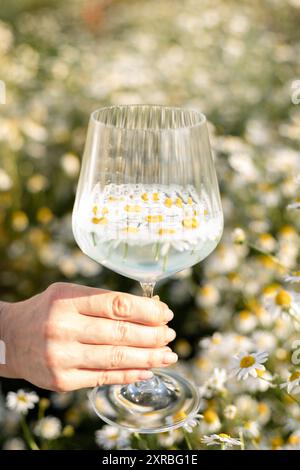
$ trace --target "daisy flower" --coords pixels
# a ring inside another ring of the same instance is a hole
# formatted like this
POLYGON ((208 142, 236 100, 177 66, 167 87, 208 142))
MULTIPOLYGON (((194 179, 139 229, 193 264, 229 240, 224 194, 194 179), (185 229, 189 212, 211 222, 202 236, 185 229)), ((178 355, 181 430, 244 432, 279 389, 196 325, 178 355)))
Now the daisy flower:
POLYGON ((221 428, 221 422, 217 413, 213 408, 207 408, 203 413, 203 419, 200 424, 200 432, 201 434, 218 432, 217 431, 221 428))
POLYGON ((38 395, 34 392, 25 392, 22 388, 16 392, 8 392, 6 400, 6 404, 9 409, 17 412, 23 414, 27 413, 29 409, 33 409, 35 405, 39 400, 38 395))
POLYGON ((255 421, 247 421, 246 423, 245 421, 243 428, 243 432, 246 437, 253 438, 255 439, 259 437, 260 433, 260 428, 259 424, 255 421))
POLYGON ((265 306, 272 314, 275 319, 282 315, 288 315, 293 318, 299 318, 300 322, 300 294, 280 288, 272 296, 268 296, 265 300, 265 306))
POLYGON ((239 446, 242 444, 241 443, 240 439, 233 438, 227 434, 223 433, 219 433, 221 434, 213 434, 209 436, 205 435, 201 440, 202 443, 208 446, 215 445, 221 445, 223 449, 224 449, 235 446, 239 446))
POLYGON ((34 431, 36 435, 44 439, 53 440, 53 439, 57 439, 60 435, 62 430, 62 426, 60 421, 58 418, 51 416, 47 416, 39 421, 35 427, 34 431))
POLYGON ((96 442, 100 447, 104 449, 109 450, 116 448, 124 448, 130 444, 130 432, 124 429, 122 429, 116 426, 104 425, 101 430, 97 430, 95 434, 95 438, 96 442))
POLYGON ((280 387, 283 388, 281 389, 286 388, 288 393, 290 394, 292 393, 296 393, 296 394, 300 392, 300 371, 295 371, 291 373, 287 381, 281 384, 280 387))
POLYGON ((226 388, 224 386, 227 380, 227 371, 224 369, 214 368, 213 372, 211 376, 208 380, 207 383, 207 387, 212 390, 219 392, 223 392, 226 388))
POLYGON ((241 353, 234 357, 233 361, 232 368, 233 375, 236 375, 238 380, 243 380, 247 379, 249 375, 253 377, 257 377, 258 375, 257 370, 264 371, 265 367, 262 365, 268 360, 268 353, 264 352, 258 352, 256 353, 241 353))

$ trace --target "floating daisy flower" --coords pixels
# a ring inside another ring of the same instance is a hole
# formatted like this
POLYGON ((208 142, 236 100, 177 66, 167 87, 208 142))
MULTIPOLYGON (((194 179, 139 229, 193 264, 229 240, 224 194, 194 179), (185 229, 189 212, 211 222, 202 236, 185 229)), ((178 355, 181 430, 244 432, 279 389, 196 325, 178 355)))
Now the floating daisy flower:
POLYGON ((296 393, 296 394, 300 392, 300 372, 299 370, 297 371, 292 372, 288 378, 288 380, 280 385, 281 388, 286 388, 288 393, 290 394, 292 393, 296 393))
POLYGON ((247 379, 249 375, 253 377, 258 377, 258 370, 263 371, 266 369, 263 365, 268 359, 268 353, 264 352, 259 352, 257 353, 241 353, 236 356, 233 360, 232 369, 234 375, 236 375, 238 380, 243 380, 247 379))
POLYGON ((35 405, 39 400, 38 395, 34 392, 25 392, 22 388, 16 392, 8 392, 6 400, 6 404, 9 409, 17 412, 23 414, 27 414, 28 410, 33 409, 35 405))
POLYGON ((202 443, 208 446, 216 445, 220 445, 223 449, 225 449, 236 446, 240 446, 242 444, 241 443, 240 439, 234 438, 233 439, 230 435, 223 433, 219 433, 221 434, 213 434, 209 436, 205 435, 201 440, 202 443))

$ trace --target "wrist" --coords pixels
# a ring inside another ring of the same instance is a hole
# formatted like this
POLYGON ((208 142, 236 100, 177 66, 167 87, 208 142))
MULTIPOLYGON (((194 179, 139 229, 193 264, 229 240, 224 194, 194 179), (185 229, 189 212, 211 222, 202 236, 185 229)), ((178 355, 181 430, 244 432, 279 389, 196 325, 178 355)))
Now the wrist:
POLYGON ((9 343, 9 330, 8 326, 10 321, 9 319, 11 307, 10 303, 1 301, 0 304, 0 376, 5 377, 14 377, 12 370, 11 364, 11 360, 8 359, 9 343))

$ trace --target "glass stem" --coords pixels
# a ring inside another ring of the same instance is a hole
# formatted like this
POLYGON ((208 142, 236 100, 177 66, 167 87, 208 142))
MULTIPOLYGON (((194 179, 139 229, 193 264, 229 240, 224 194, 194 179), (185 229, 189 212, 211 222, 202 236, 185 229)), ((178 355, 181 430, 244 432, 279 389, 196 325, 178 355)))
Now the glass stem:
POLYGON ((155 285, 157 283, 153 282, 145 283, 141 282, 140 284, 142 288, 143 292, 143 294, 145 297, 149 297, 149 298, 153 297, 153 296, 155 285))

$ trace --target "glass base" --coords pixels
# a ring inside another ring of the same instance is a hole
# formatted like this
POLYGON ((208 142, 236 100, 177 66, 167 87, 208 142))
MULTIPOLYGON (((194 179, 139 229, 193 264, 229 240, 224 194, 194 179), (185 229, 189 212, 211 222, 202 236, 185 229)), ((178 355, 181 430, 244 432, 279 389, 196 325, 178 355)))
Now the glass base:
POLYGON ((104 421, 109 424, 119 426, 133 432, 144 433, 156 433, 168 431, 183 426, 187 420, 193 418, 197 413, 200 403, 200 396, 196 387, 191 383, 173 371, 168 369, 157 369, 153 371, 155 375, 152 379, 128 385, 117 385, 97 387, 89 395, 92 405, 97 415, 104 421))

